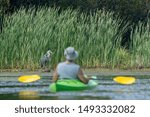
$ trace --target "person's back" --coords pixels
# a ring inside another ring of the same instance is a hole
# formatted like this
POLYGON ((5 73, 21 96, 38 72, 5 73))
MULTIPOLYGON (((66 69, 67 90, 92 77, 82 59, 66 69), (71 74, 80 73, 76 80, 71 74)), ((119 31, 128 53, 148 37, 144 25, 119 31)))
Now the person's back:
POLYGON ((74 63, 74 61, 78 56, 78 52, 73 49, 75 48, 71 47, 69 47, 66 49, 65 50, 64 54, 66 58, 66 61, 58 64, 56 69, 53 74, 53 82, 57 82, 58 79, 68 78, 71 79, 77 79, 86 84, 87 84, 90 79, 86 79, 84 76, 83 72, 80 67, 80 66, 74 63))
POLYGON ((80 66, 72 62, 68 63, 69 62, 61 62, 63 63, 59 63, 57 67, 57 72, 60 79, 66 78, 73 79, 77 79, 78 78, 78 74, 80 66))

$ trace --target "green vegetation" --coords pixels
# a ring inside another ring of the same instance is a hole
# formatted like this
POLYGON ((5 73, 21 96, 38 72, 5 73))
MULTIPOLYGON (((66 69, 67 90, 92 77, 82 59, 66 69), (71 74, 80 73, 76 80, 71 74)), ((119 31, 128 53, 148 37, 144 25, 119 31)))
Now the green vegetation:
POLYGON ((131 20, 138 21, 142 19, 144 20, 147 16, 148 11, 150 10, 150 1, 148 0, 0 0, 0 5, 5 8, 4 9, 12 11, 17 9, 23 6, 28 9, 29 7, 33 6, 37 8, 37 7, 46 6, 54 6, 64 8, 72 7, 75 8, 79 8, 82 10, 86 11, 90 10, 95 11, 95 9, 104 9, 113 11, 118 12, 119 12, 122 17, 127 17, 131 20))
POLYGON ((140 22, 134 31, 134 32, 131 38, 133 38, 133 40, 130 46, 130 50, 132 54, 131 59, 131 66, 135 65, 137 67, 150 67, 150 47, 149 49, 150 45, 150 21, 148 21, 148 22, 145 27, 144 24, 140 22))
MULTIPOLYGON (((11 16, 6 18, 5 20, 3 32, 0 35, 0 68, 39 68, 39 60, 41 56, 49 49, 50 49, 54 52, 51 65, 55 66, 59 62, 64 59, 63 56, 64 49, 68 46, 72 46, 79 51, 79 58, 77 61, 83 66, 89 67, 102 66, 115 66, 117 61, 116 62, 115 58, 117 54, 115 50, 120 48, 118 44, 114 44, 115 37, 119 26, 119 20, 113 20, 113 13, 108 13, 104 11, 98 11, 93 15, 88 16, 84 14, 79 14, 78 10, 71 10, 69 9, 64 11, 60 14, 58 13, 58 9, 50 9, 46 10, 42 9, 38 10, 36 16, 33 11, 24 12, 26 10, 21 10, 15 13, 11 16)), ((121 38, 118 34, 118 40, 121 38)))
POLYGON ((118 18, 114 19, 113 13, 99 10, 94 13, 87 15, 76 10, 67 9, 59 13, 59 9, 50 8, 46 9, 42 8, 35 12, 34 10, 25 11, 24 9, 19 10, 19 11, 14 13, 10 16, 5 17, 2 33, 0 33, 0 69, 15 68, 19 69, 24 68, 29 68, 34 69, 39 68, 39 60, 42 55, 50 48, 53 52, 52 60, 50 64, 55 68, 56 64, 64 59, 63 53, 65 48, 69 46, 73 46, 79 53, 79 57, 77 61, 81 66, 86 67, 103 67, 112 68, 117 67, 122 68, 135 67, 139 64, 148 66, 150 53, 149 48, 150 42, 148 39, 150 38, 149 29, 149 23, 144 29, 141 22, 132 36, 135 41, 130 45, 130 51, 120 47, 120 43, 122 33, 124 32, 126 28, 122 28, 122 30, 118 32, 119 24, 123 21, 118 18), (140 63, 144 60, 144 64, 140 63), (141 57, 143 60, 141 61, 141 57))
MULTIPOLYGON (((127 49, 129 49, 129 46, 132 40, 130 40, 131 31, 129 27, 131 27, 131 25, 134 29, 137 25, 139 21, 146 22, 150 17, 150 0, 0 0, 0 10, 1 8, 4 15, 9 15, 13 13, 18 11, 22 7, 27 10, 33 8, 31 9, 46 8, 52 8, 57 7, 55 8, 60 8, 59 12, 60 12, 68 8, 77 9, 82 13, 94 13, 98 10, 102 10, 104 9, 107 11, 114 12, 114 16, 115 15, 117 14, 117 18, 119 13, 119 16, 123 21, 124 22, 120 24, 120 28, 124 28, 126 24, 126 22, 130 22, 127 28, 128 28, 122 35, 121 45, 127 49)), ((1 31, 4 25, 0 25, 1 31)))

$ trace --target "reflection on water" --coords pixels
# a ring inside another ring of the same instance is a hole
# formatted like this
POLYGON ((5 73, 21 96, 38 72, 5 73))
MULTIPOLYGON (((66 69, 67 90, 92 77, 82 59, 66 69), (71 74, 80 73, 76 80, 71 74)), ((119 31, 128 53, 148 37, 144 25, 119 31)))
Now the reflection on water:
POLYGON ((113 81, 111 76, 104 77, 100 75, 97 81, 99 85, 96 88, 88 90, 78 91, 63 92, 51 93, 48 88, 50 83, 51 83, 51 78, 47 77, 43 78, 40 80, 36 82, 30 83, 21 83, 17 81, 17 77, 0 77, 0 99, 2 100, 6 99, 5 100, 9 99, 16 100, 22 99, 20 100, 40 100, 38 99, 47 100, 94 100, 99 100, 103 99, 112 100, 121 99, 126 100, 131 99, 129 100, 136 99, 150 99, 150 76, 142 76, 144 77, 138 76, 136 77, 137 79, 135 84, 129 85, 122 85, 118 84, 113 81))
POLYGON ((25 91, 20 91, 19 94, 19 99, 24 100, 31 100, 40 99, 39 92, 37 91, 23 90, 25 91))

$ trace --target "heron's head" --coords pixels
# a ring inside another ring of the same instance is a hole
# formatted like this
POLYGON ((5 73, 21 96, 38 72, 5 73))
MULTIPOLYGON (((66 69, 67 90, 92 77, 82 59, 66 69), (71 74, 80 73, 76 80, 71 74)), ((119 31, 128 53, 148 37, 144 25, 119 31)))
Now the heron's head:
POLYGON ((47 57, 50 57, 52 53, 51 49, 50 51, 49 49, 46 54, 47 57))
POLYGON ((52 51, 50 50, 48 50, 47 53, 52 54, 52 51))

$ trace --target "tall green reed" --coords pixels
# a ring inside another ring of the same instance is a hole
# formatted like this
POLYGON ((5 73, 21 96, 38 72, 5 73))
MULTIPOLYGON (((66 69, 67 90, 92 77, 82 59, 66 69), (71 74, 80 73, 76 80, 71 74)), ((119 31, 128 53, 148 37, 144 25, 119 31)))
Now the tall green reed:
POLYGON ((148 21, 148 23, 146 25, 140 22, 139 23, 135 30, 133 32, 131 36, 132 40, 133 40, 130 46, 131 48, 130 47, 131 57, 131 66, 140 67, 150 67, 150 48, 149 50, 150 44, 150 21, 148 21))
POLYGON ((87 15, 76 10, 67 9, 59 13, 59 9, 50 8, 48 9, 38 9, 35 14, 35 10, 24 11, 26 10, 22 9, 17 12, 6 18, 4 27, 3 31, 0 35, 0 68, 39 68, 39 60, 42 55, 50 48, 53 52, 51 66, 56 66, 57 63, 64 60, 63 52, 65 48, 69 46, 73 46, 79 53, 79 57, 77 61, 81 66, 86 67, 93 67, 104 66, 115 67, 118 63, 117 64, 118 58, 118 50, 121 50, 120 45, 121 33, 117 35, 120 19, 114 19, 113 14, 105 11, 98 11, 94 14, 87 15), (115 41, 117 37, 117 41, 115 41))

